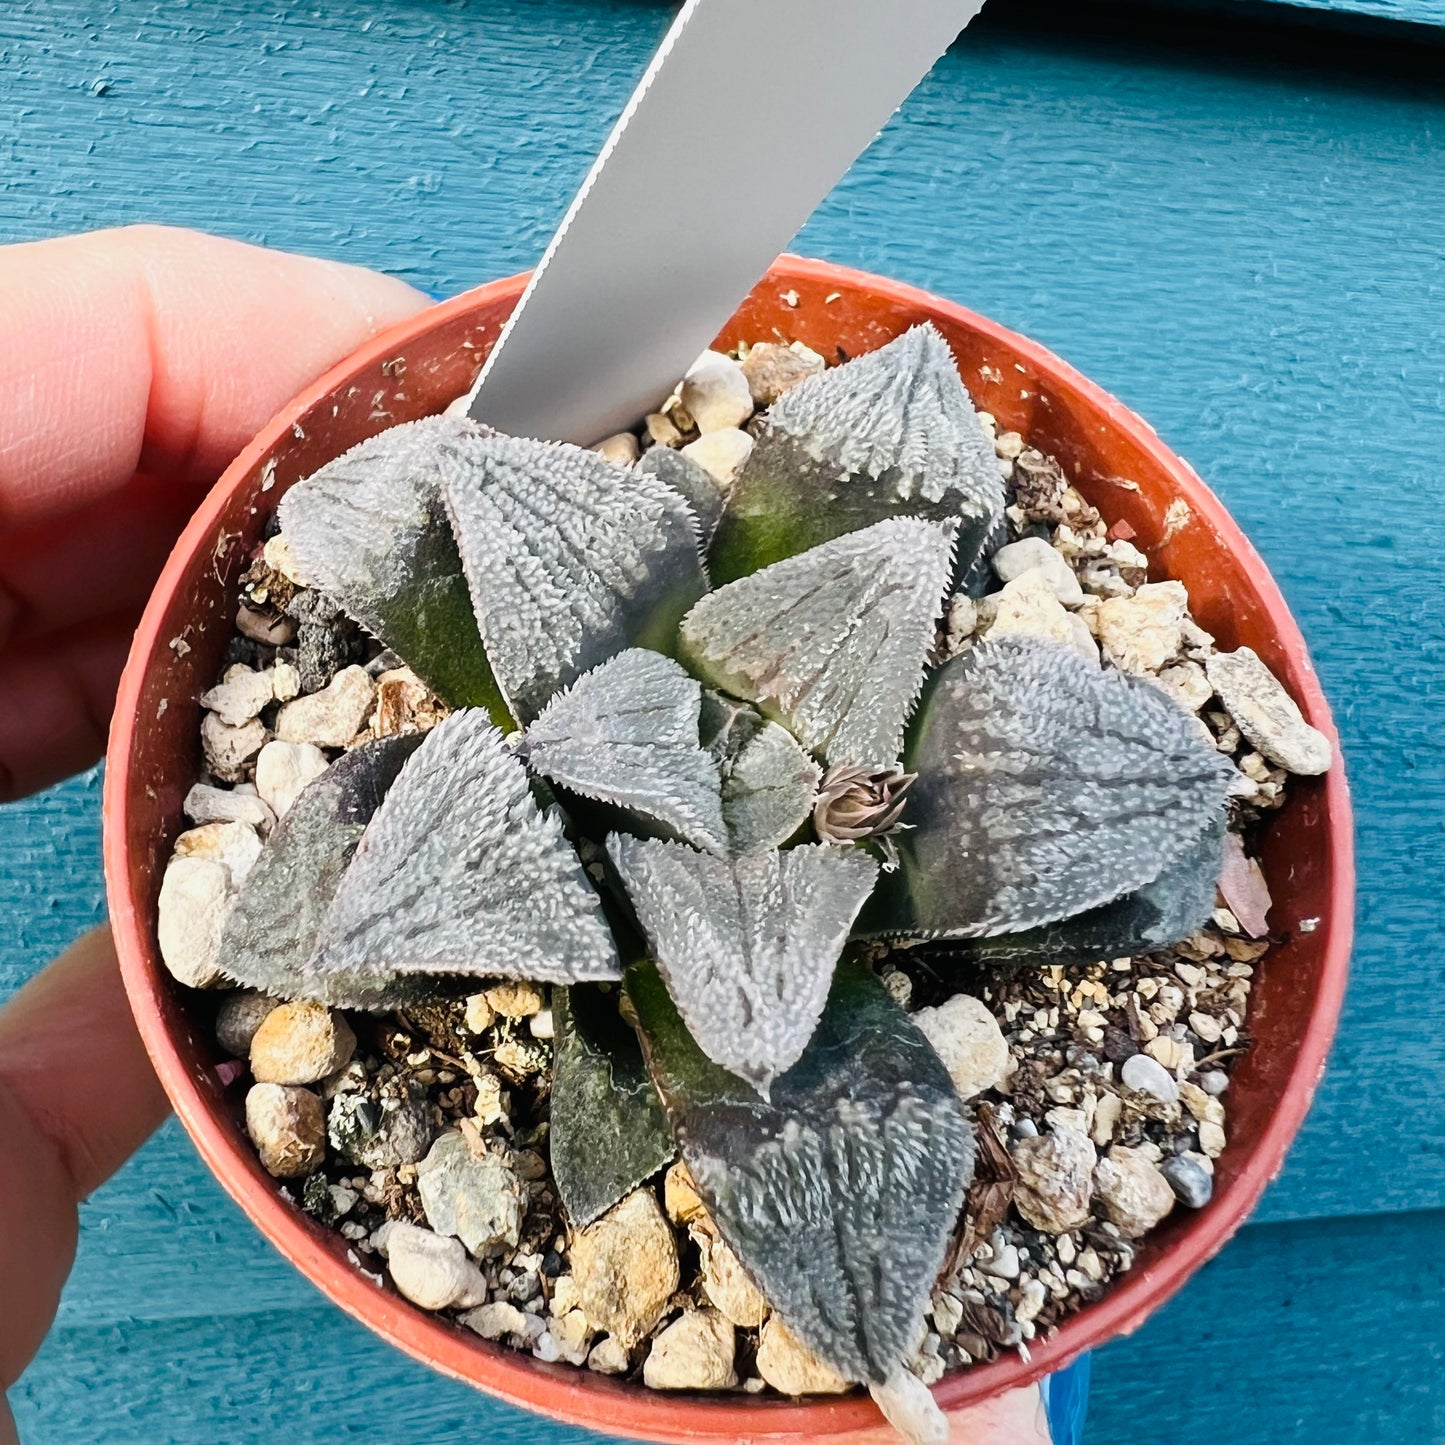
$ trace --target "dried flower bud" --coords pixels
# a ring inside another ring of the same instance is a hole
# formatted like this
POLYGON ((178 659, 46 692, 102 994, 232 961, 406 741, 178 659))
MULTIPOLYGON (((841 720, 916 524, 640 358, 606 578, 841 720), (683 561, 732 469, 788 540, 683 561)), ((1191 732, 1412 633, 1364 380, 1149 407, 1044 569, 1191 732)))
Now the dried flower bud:
POLYGON ((822 778, 813 807, 814 826, 819 841, 839 843, 886 835, 898 829, 907 790, 917 777, 896 764, 885 768, 873 768, 850 764, 839 764, 829 769, 822 778))

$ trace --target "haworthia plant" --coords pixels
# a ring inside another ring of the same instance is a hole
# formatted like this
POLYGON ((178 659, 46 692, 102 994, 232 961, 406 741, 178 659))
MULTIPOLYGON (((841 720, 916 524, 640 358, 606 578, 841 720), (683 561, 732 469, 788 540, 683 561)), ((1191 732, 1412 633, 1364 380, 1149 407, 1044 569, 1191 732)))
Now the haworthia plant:
POLYGON ((772 408, 766 427, 734 483, 708 556, 714 579, 723 583, 889 517, 907 515, 950 525, 958 532, 958 570, 966 573, 1003 511, 1003 487, 993 446, 961 382, 946 342, 930 324, 919 325, 877 350, 810 379, 789 390, 772 408))
POLYGON ((748 706, 709 691, 704 700, 702 732, 720 771, 722 811, 732 856, 741 856, 781 846, 798 835, 810 815, 822 770, 784 727, 766 720, 748 706))
POLYGON ((911 1353, 973 1167, 973 1136, 949 1076, 927 1040, 898 1008, 866 966, 851 960, 839 966, 818 1030, 801 1059, 773 1084, 769 1101, 706 1056, 689 1033, 656 968, 646 962, 629 968, 625 986, 638 1018, 643 1046, 682 1154, 719 1230, 792 1332, 848 1379, 879 1384, 889 1380, 911 1353))
POLYGON ((718 687, 754 702, 790 729, 806 747, 833 763, 886 764, 898 759, 905 725, 919 690, 950 573, 952 547, 948 530, 914 518, 894 518, 829 542, 722 587, 702 599, 682 621, 682 656, 718 687))
POLYGON ((714 858, 683 845, 613 834, 607 847, 659 968, 691 1034, 710 1059, 742 1077, 766 1096, 774 1078, 792 1066, 805 1048, 824 1005, 835 966, 858 911, 874 885, 878 864, 862 850, 811 845, 728 860, 714 858))
POLYGON ((547 704, 526 734, 526 756, 531 767, 550 781, 582 795, 616 805, 698 847, 722 855, 728 848, 718 766, 700 744, 701 686, 675 661, 647 649, 628 649, 591 671, 547 704))
POLYGON ((616 466, 595 453, 572 446, 475 433, 459 439, 442 454, 444 493, 488 658, 514 715, 525 723, 536 716, 556 691, 630 644, 669 651, 679 618, 706 589, 695 516, 681 496, 649 472, 616 466))
POLYGON ((434 417, 394 427, 356 446, 292 488, 279 505, 283 532, 307 582, 330 596, 353 617, 408 660, 413 669, 451 706, 485 706, 501 725, 508 717, 484 651, 456 545, 440 495, 442 460, 449 445, 485 434, 466 418, 434 417))
POLYGON ((645 1065, 635 1032, 620 1018, 617 992, 603 993, 595 984, 553 989, 552 1001, 555 1035, 551 1101, 550 1156, 554 1179, 573 1226, 585 1228, 636 1186, 668 1165, 676 1152, 659 1099, 645 1065))
POLYGON ((1231 772, 1229 763, 1201 736, 1192 719, 1148 682, 1089 663, 1068 645, 1020 634, 985 642, 941 669, 915 724, 906 763, 918 776, 908 800, 909 829, 898 836, 903 868, 887 885, 885 914, 893 931, 931 937, 987 935, 1036 927, 1106 904, 1149 884, 1184 855, 1222 813, 1231 772))
POLYGON ((479 710, 464 710, 439 723, 404 768, 366 832, 327 915, 306 974, 338 989, 365 986, 379 975, 451 974, 575 982, 619 977, 617 954, 597 897, 555 814, 538 809, 525 769, 479 710))
POLYGON ((305 787, 275 827, 225 925, 218 954, 229 978, 271 994, 364 1008, 392 1006, 416 998, 428 980, 381 975, 355 981, 351 987, 312 976, 307 970, 321 925, 366 828, 404 764, 423 741, 421 733, 386 737, 358 745, 305 787))

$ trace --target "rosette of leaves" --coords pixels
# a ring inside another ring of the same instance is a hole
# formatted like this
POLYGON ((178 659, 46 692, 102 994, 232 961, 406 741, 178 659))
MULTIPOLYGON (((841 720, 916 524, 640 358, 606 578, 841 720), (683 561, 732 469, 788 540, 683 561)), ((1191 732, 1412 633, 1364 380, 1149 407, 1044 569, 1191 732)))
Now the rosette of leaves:
POLYGON ((721 1234, 793 1333, 839 1371, 884 1395, 898 1390, 972 1170, 972 1130, 938 1055, 876 980, 856 941, 870 934, 1047 955, 1072 937, 1103 955, 1189 932, 1211 907, 1227 775, 1219 757, 1165 694, 1045 640, 987 641, 940 669, 927 663, 947 595, 983 562, 1005 502, 990 446, 941 338, 926 326, 794 389, 775 407, 731 496, 685 498, 662 465, 622 468, 587 450, 493 434, 463 419, 436 418, 382 432, 295 486, 281 503, 281 528, 304 576, 397 652, 457 710, 427 735, 360 745, 306 789, 275 829, 226 930, 221 953, 236 980, 279 994, 364 1010, 404 1006, 461 978, 520 978, 552 984, 557 1031, 550 1138, 554 1175, 575 1226, 584 1226, 681 1153, 721 1234), (898 847, 898 867, 883 867, 882 832, 898 847))

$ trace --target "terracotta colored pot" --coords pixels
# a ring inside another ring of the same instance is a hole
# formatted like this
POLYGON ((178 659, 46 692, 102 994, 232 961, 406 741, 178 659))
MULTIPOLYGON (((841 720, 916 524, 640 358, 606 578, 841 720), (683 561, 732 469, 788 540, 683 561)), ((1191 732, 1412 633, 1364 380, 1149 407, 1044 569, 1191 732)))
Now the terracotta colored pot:
MULTIPOLYGON (((453 299, 396 327, 319 380, 276 417, 230 467, 180 538, 144 614, 121 684, 107 759, 104 850, 109 902, 125 982, 142 1035, 178 1115, 222 1184, 275 1246, 344 1310, 422 1361, 518 1405, 597 1430, 665 1441, 854 1437, 876 1433, 880 1417, 866 1397, 798 1404, 738 1396, 669 1396, 517 1353, 418 1309, 348 1264, 346 1242, 288 1203, 260 1166, 241 1124, 242 1084, 221 1082, 218 1049, 159 960, 153 921, 162 868, 183 822, 181 801, 200 768, 197 695, 214 682, 231 630, 244 560, 285 488, 355 443, 390 425, 434 412, 467 389, 525 282, 514 276, 453 299), (168 644, 179 636, 190 644, 183 656, 168 644)), ((783 257, 744 303, 719 340, 801 339, 833 361, 875 348, 912 324, 929 318, 947 338, 977 402, 1061 463, 1107 518, 1130 523, 1157 570, 1187 582, 1194 615, 1226 648, 1250 644, 1283 681, 1313 725, 1339 743, 1298 628, 1260 558, 1203 482, 1141 420, 1046 350, 958 306, 896 282, 814 261, 783 257)), ((1135 1328, 1228 1240, 1279 1169, 1324 1067, 1345 985, 1353 917, 1352 833, 1346 783, 1339 763, 1324 779, 1297 779, 1263 841, 1263 862, 1274 897, 1273 924, 1283 940, 1265 960, 1253 995, 1249 1025, 1256 1044, 1240 1061, 1229 1092, 1229 1145, 1217 1164, 1214 1198, 1201 1212, 1178 1211, 1148 1239, 1132 1271, 1032 1350, 1029 1363, 1012 1354, 945 1379, 934 1390, 944 1408, 955 1411, 1055 1370, 1082 1351, 1135 1328)))

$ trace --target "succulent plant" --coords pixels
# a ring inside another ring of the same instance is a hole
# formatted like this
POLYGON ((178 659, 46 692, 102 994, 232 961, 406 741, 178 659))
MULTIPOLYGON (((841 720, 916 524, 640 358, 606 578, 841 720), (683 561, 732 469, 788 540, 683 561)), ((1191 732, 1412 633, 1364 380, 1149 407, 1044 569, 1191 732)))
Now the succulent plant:
POLYGON ((585 1226, 680 1153, 722 1235, 792 1332, 839 1371, 883 1393, 897 1388, 972 1171, 972 1127, 940 1059, 865 962, 876 937, 938 947, 942 958, 1050 956, 1164 946, 1208 916, 1219 866, 1227 765, 1163 692, 1040 638, 987 639, 940 668, 928 663, 945 600, 977 576, 999 534, 1005 499, 990 445, 941 336, 926 326, 794 388, 776 404, 730 494, 683 457, 653 453, 630 469, 580 449, 493 434, 463 419, 435 418, 383 432, 294 486, 279 517, 301 575, 398 653, 456 710, 427 734, 359 745, 307 788, 275 830, 228 925, 220 953, 238 982, 352 1009, 402 1006, 474 976, 552 983, 557 1030, 550 1139, 555 1179, 574 1225, 585 1226))

